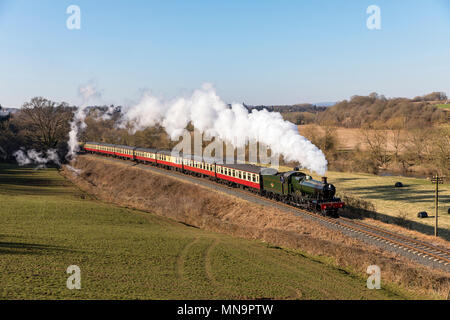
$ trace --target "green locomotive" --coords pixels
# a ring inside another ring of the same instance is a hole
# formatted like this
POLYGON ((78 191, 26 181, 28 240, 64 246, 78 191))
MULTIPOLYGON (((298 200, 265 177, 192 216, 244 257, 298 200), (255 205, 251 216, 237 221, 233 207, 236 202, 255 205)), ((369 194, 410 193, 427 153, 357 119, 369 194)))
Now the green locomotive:
POLYGON ((284 172, 277 172, 261 171, 261 194, 266 197, 287 203, 292 204, 305 209, 315 211, 327 216, 338 217, 338 209, 343 208, 344 204, 340 199, 335 197, 336 189, 333 185, 328 183, 326 177, 322 177, 322 181, 315 180, 310 176, 300 171, 296 168, 294 171, 284 172))

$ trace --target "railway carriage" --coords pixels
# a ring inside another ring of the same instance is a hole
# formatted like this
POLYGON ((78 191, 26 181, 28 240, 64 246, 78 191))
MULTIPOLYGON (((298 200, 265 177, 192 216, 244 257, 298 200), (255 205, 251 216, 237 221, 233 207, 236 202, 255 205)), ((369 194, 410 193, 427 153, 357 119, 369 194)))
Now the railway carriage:
POLYGON ((105 143, 87 142, 84 147, 85 150, 92 153, 105 154, 105 155, 114 156, 114 145, 105 143))
POLYGON ((137 148, 133 147, 120 145, 116 145, 114 148, 114 155, 119 158, 133 160, 135 160, 134 151, 137 148))
POLYGON ((97 151, 97 143, 93 142, 86 142, 83 147, 86 152, 91 153, 96 153, 97 151))
POLYGON ((262 168, 258 166, 247 164, 217 164, 216 167, 216 175, 217 179, 225 182, 230 185, 240 186, 248 188, 255 190, 261 190, 260 179, 260 175, 262 168))
POLYGON ((198 156, 192 155, 183 155, 183 167, 184 171, 198 176, 204 175, 215 178, 216 176, 216 165, 214 159, 204 158, 198 156))
POLYGON ((139 162, 146 163, 156 164, 157 149, 147 148, 136 148, 134 152, 135 159, 139 162))
POLYGON ((169 151, 163 150, 158 150, 156 156, 156 161, 159 166, 169 169, 174 169, 180 171, 182 171, 183 167, 183 158, 181 154, 176 154, 169 151))
POLYGON ((100 152, 109 156, 114 156, 115 154, 115 145, 111 144, 106 144, 106 143, 101 146, 101 148, 102 152, 100 152))

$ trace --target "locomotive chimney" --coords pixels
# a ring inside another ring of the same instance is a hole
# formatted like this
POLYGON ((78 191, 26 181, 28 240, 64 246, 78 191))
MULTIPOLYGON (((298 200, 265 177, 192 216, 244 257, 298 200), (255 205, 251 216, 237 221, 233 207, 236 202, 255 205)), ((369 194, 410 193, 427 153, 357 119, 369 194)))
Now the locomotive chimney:
POLYGON ((327 184, 327 177, 322 177, 322 182, 325 184, 327 184))

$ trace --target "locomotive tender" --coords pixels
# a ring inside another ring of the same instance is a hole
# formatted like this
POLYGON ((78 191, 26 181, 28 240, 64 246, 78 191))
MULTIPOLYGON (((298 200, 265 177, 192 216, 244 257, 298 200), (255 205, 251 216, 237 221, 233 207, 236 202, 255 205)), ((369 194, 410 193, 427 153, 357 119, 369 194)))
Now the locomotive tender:
POLYGON ((339 198, 335 197, 336 191, 335 187, 327 182, 327 178, 323 176, 322 181, 313 180, 312 177, 300 171, 296 167, 293 171, 285 172, 279 172, 275 169, 248 164, 226 164, 216 163, 215 159, 210 159, 193 155, 175 154, 169 151, 145 148, 138 148, 127 146, 93 142, 86 142, 83 146, 84 152, 98 154, 157 166, 201 177, 207 177, 214 181, 234 187, 239 187, 257 193, 262 196, 332 217, 338 217, 338 210, 346 205, 339 198))

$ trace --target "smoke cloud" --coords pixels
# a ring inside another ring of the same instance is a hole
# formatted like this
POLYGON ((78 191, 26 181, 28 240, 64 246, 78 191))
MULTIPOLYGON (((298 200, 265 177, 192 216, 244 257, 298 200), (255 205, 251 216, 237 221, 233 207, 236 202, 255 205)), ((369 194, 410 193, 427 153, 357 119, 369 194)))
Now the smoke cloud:
POLYGON ((69 165, 66 165, 66 169, 67 167, 73 174, 77 176, 81 174, 82 170, 78 169, 75 168, 69 165))
POLYGON ((82 105, 78 108, 70 125, 69 139, 68 143, 69 149, 68 153, 66 157, 69 160, 73 160, 75 157, 79 149, 78 136, 79 131, 86 128, 85 118, 86 120, 86 109, 88 106, 88 102, 92 100, 101 98, 101 93, 97 89, 96 85, 92 83, 83 86, 79 86, 79 95, 82 99, 82 105))
POLYGON ((322 151, 299 133, 296 125, 283 119, 280 113, 265 110, 249 112, 242 104, 232 104, 230 108, 216 93, 212 85, 204 84, 201 89, 194 91, 190 97, 164 101, 149 94, 145 94, 142 99, 137 105, 124 109, 123 121, 120 126, 124 128, 128 122, 132 125, 133 132, 160 124, 173 140, 177 140, 185 131, 186 126, 190 123, 198 130, 210 137, 215 137, 232 144, 236 147, 242 147, 249 141, 258 141, 268 146, 274 153, 282 155, 288 161, 298 162, 302 167, 322 175, 326 172, 328 163, 322 151))
POLYGON ((61 164, 56 150, 54 149, 47 150, 45 155, 33 149, 27 151, 23 150, 19 150, 13 153, 13 155, 16 159, 19 166, 23 166, 31 164, 38 165, 38 168, 45 168, 45 164, 52 163, 59 165, 61 164))

